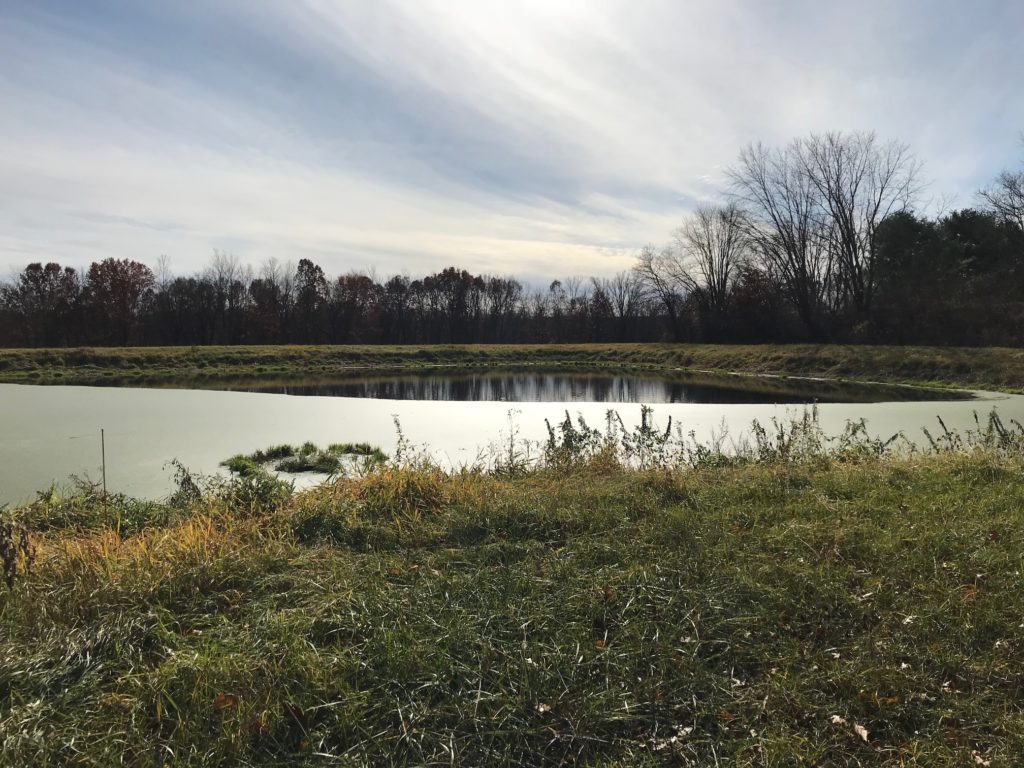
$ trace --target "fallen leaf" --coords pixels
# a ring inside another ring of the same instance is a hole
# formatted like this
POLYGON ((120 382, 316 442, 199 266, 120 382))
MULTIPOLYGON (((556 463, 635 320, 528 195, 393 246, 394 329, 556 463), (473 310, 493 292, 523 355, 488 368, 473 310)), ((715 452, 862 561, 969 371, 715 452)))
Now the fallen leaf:
POLYGON ((213 699, 213 705, 216 709, 221 710, 237 706, 238 702, 238 698, 236 695, 228 693, 220 693, 213 699))
POLYGON ((251 734, 259 736, 262 736, 270 732, 270 726, 269 722, 265 716, 261 714, 254 717, 248 724, 248 729, 251 734))
POLYGON ((869 736, 867 729, 859 724, 855 723, 853 727, 854 731, 864 742, 868 742, 869 736))

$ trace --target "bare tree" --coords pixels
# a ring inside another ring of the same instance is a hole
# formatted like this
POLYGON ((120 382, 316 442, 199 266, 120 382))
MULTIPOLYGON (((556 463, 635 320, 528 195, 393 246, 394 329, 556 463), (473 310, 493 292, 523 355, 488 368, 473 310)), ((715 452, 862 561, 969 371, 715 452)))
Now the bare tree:
POLYGON ((241 276, 243 268, 239 259, 235 254, 214 249, 207 272, 207 279, 220 290, 224 290, 226 286, 241 276))
POLYGON ((594 286, 594 294, 601 293, 606 297, 610 305, 613 315, 617 321, 617 339, 621 341, 626 339, 632 326, 635 325, 642 303, 642 293, 639 279, 635 271, 621 271, 609 279, 591 278, 594 286))
POLYGON ((749 241, 742 209, 735 202, 719 207, 702 206, 685 218, 683 224, 676 230, 674 238, 676 247, 676 256, 665 261, 673 279, 697 300, 706 321, 719 330, 727 311, 731 291, 741 268, 747 259, 749 241))
POLYGON ((909 209, 919 191, 920 163, 911 155, 908 145, 893 141, 880 143, 873 132, 830 132, 798 140, 793 146, 793 158, 819 195, 823 229, 827 229, 835 276, 834 287, 840 300, 862 313, 870 309, 877 281, 875 238, 878 225, 891 214, 909 209))
POLYGON ((158 257, 154 270, 155 280, 155 286, 159 292, 165 291, 172 282, 174 278, 170 266, 170 259, 165 253, 158 257))
POLYGON ((833 272, 830 223, 822 217, 823 196, 801 162, 799 142, 794 142, 783 149, 770 149, 759 143, 743 149, 736 165, 728 171, 733 201, 744 209, 747 236, 763 270, 777 281, 812 337, 822 337, 825 332, 824 322, 832 292, 833 272))
POLYGON ((241 331, 241 313, 248 305, 250 296, 248 289, 252 279, 252 271, 250 267, 241 263, 238 257, 234 254, 214 249, 210 263, 205 272, 204 278, 215 290, 217 337, 221 343, 234 342, 237 334, 241 331))
POLYGON ((548 291, 540 287, 535 287, 524 293, 523 312, 528 319, 528 323, 533 329, 533 340, 542 341, 550 341, 553 336, 549 318, 551 314, 551 297, 548 291))
POLYGON ((677 341, 682 340, 682 306, 685 299, 685 290, 673 276, 675 255, 669 247, 659 251, 652 245, 646 245, 637 256, 637 261, 633 269, 637 279, 641 298, 664 307, 670 326, 673 339, 677 341))
POLYGON ((565 320, 568 340, 577 341, 585 340, 588 336, 587 327, 591 295, 591 286, 588 279, 579 275, 570 275, 562 282, 566 303, 566 315, 565 320))
MULTIPOLYGON (((1016 171, 1005 171, 1000 174, 991 186, 981 191, 979 195, 985 207, 1008 223, 1013 224, 1024 232, 1024 169, 1016 171)), ((1024 144, 1024 133, 1020 139, 1024 144)))
POLYGON ((611 300, 616 316, 620 318, 632 318, 636 316, 642 303, 639 282, 635 272, 629 271, 620 271, 610 279, 604 281, 605 289, 611 300))
POLYGON ((575 311, 579 307, 585 305, 589 297, 590 289, 588 285, 589 281, 585 277, 578 275, 571 275, 564 280, 563 284, 570 310, 575 311))

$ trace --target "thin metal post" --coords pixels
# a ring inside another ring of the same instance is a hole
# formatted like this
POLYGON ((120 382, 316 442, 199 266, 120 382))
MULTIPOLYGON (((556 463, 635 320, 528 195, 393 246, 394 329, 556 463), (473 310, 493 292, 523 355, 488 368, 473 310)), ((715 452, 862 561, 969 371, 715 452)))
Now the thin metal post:
POLYGON ((105 451, 105 432, 103 428, 101 428, 101 445, 102 467, 102 473, 103 495, 105 501, 107 497, 106 472, 105 451))

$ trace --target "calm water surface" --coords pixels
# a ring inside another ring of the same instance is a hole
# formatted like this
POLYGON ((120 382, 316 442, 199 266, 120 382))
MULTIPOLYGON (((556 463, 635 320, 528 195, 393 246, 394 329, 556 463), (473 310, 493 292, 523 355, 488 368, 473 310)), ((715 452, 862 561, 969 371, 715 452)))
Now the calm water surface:
POLYGON ((520 439, 541 440, 546 436, 544 421, 562 419, 566 409, 601 427, 609 407, 614 407, 628 425, 640 423, 641 402, 653 404, 655 420, 663 425, 668 417, 703 440, 727 430, 733 440, 745 435, 752 420, 801 414, 805 403, 819 398, 820 425, 828 432, 839 433, 848 420, 866 419, 870 433, 887 437, 899 431, 920 440, 922 427, 935 427, 938 415, 952 428, 972 427, 974 411, 985 414, 994 407, 1006 418, 1024 419, 1024 396, 979 394, 977 401, 896 401, 908 392, 888 390, 868 396, 862 388, 840 392, 822 386, 816 399, 805 383, 774 382, 741 392, 720 382, 678 382, 618 377, 508 378, 503 374, 436 380, 437 376, 381 378, 273 386, 276 391, 299 392, 308 396, 298 397, 263 392, 21 385, 0 384, 0 504, 25 502, 54 481, 63 482, 72 475, 100 478, 100 428, 105 428, 109 488, 145 497, 161 497, 172 488, 168 460, 176 458, 195 471, 212 474, 226 456, 284 442, 370 442, 392 453, 396 437, 394 421, 397 417, 408 440, 425 447, 442 463, 456 465, 474 461, 514 425, 520 439))
POLYGON ((211 383, 209 387, 224 390, 307 396, 429 401, 488 402, 644 403, 651 404, 697 403, 714 404, 845 402, 874 402, 952 398, 954 394, 916 388, 878 385, 870 386, 803 379, 759 378, 747 376, 700 375, 654 376, 569 373, 493 371, 480 373, 395 375, 391 376, 357 376, 344 378, 273 381, 258 380, 211 383))

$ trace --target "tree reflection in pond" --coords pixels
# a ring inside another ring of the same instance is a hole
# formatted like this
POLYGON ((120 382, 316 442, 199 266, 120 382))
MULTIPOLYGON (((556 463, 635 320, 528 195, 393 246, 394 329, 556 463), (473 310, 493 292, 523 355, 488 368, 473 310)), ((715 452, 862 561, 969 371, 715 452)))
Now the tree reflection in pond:
POLYGON ((874 402, 953 399, 956 393, 886 385, 870 385, 810 380, 717 375, 655 377, 650 375, 611 375, 572 373, 492 371, 479 373, 351 376, 346 378, 235 381, 222 383, 208 382, 204 386, 230 390, 295 395, 431 401, 669 403, 737 404, 750 403, 874 402))

